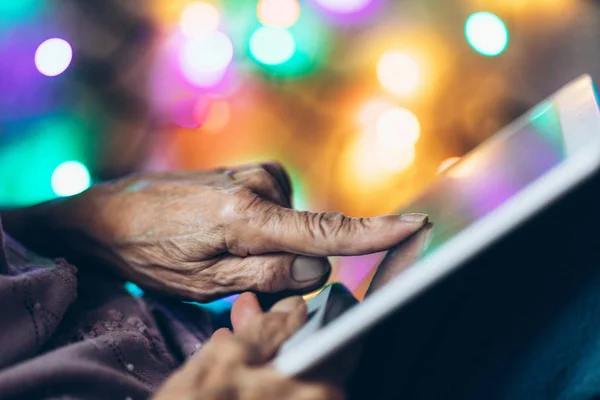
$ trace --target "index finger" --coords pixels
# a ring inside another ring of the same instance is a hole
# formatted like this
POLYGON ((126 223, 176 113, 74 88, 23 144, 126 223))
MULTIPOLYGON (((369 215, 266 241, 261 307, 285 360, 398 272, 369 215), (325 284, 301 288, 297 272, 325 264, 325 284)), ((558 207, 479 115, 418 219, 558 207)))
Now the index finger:
POLYGON ((256 201, 248 211, 243 225, 238 226, 234 233, 238 245, 241 241, 251 254, 259 254, 273 252, 285 252, 311 256, 356 255, 367 254, 389 249, 422 228, 429 221, 426 214, 387 215, 371 218, 351 218, 339 213, 321 213, 301 212, 285 208, 268 201, 256 201))

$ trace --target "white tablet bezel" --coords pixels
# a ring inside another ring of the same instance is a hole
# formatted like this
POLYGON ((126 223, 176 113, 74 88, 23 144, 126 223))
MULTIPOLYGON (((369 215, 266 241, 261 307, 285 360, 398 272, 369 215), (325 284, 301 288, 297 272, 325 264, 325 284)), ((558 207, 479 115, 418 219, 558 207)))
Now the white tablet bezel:
MULTIPOLYGON (((286 376, 295 376, 307 371, 412 299, 528 219, 589 177, 600 168, 600 114, 591 78, 586 75, 568 85, 551 97, 558 110, 567 152, 570 156, 577 148, 577 156, 568 158, 495 210, 470 226, 442 245, 433 253, 394 279, 309 338, 282 352, 275 358, 274 365, 277 371, 286 376), (582 149, 580 143, 587 143, 582 149)), ((520 119, 486 141, 488 145, 511 133, 520 119)))

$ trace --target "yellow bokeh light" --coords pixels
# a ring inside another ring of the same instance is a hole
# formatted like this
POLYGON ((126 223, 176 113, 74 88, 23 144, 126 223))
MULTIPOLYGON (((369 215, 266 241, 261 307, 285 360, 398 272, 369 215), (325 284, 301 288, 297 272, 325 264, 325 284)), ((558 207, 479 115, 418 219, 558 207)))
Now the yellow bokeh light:
POLYGON ((404 108, 396 107, 382 112, 377 121, 377 144, 379 148, 393 152, 413 147, 418 140, 420 135, 420 124, 416 116, 410 111, 404 108))
POLYGON ((453 165, 460 160, 460 157, 450 157, 442 162, 439 167, 437 173, 440 174, 449 168, 453 165))
POLYGON ((288 28, 296 23, 300 15, 300 6, 297 0, 260 0, 257 6, 257 15, 261 23, 265 25, 288 28))
POLYGON ((184 35, 188 37, 198 37, 215 31, 218 29, 220 21, 220 16, 219 12, 214 5, 204 2, 192 2, 182 12, 180 20, 180 26, 184 35))
MULTIPOLYGON (((506 12, 530 12, 539 17, 540 14, 555 14, 565 12, 572 12, 577 7, 578 3, 571 0, 496 0, 493 5, 495 10, 506 12)), ((470 6, 473 8, 479 8, 484 9, 490 7, 490 0, 469 0, 470 6)))
POLYGON ((405 52, 396 50, 390 50, 383 54, 380 58, 377 64, 377 74, 380 84, 389 92, 394 95, 402 97, 414 94, 420 85, 422 77, 421 67, 415 57, 405 52))
POLYGON ((413 163, 415 158, 415 149, 413 145, 409 147, 395 150, 378 147, 377 163, 381 169, 394 173, 398 173, 403 171, 410 167, 413 163))
POLYGON ((376 98, 368 101, 362 105, 358 113, 358 122, 361 127, 369 129, 375 127, 380 116, 386 111, 394 108, 395 106, 390 102, 380 98, 376 98))
POLYGON ((348 150, 346 154, 346 159, 349 167, 348 171, 354 182, 369 187, 375 187, 383 185, 391 179, 396 174, 402 172, 408 168, 413 164, 415 157, 415 150, 413 145, 403 148, 395 148, 385 147, 380 144, 372 134, 367 132, 362 134, 348 150))

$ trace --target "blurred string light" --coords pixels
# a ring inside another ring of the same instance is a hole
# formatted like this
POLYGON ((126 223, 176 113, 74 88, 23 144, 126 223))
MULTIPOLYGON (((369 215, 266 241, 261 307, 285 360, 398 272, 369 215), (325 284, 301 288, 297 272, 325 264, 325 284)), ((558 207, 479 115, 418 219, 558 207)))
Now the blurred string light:
POLYGON ((40 44, 35 53, 35 64, 40 73, 49 77, 56 76, 64 72, 69 66, 72 60, 73 53, 70 44, 63 39, 57 38, 51 38, 40 44))
POLYGON ((359 110, 357 121, 363 134, 359 136, 353 145, 349 150, 347 155, 354 178, 362 184, 377 186, 386 183, 392 175, 404 171, 413 164, 415 157, 415 145, 420 136, 421 127, 418 118, 410 110, 397 106, 381 97, 368 100, 359 110))
POLYGON ((142 297, 144 293, 144 292, 140 287, 135 284, 131 282, 125 282, 124 287, 132 296, 137 297, 142 297))
POLYGON ((170 112, 171 119, 174 124, 185 129, 191 129, 198 128, 201 124, 204 117, 207 106, 207 101, 203 97, 197 98, 197 96, 190 96, 190 97, 178 99, 173 106, 170 112))
POLYGON ((394 151, 380 147, 377 148, 377 163, 382 169, 392 173, 399 173, 409 168, 413 163, 415 159, 415 148, 411 146, 412 147, 401 148, 394 151))
POLYGON ((385 111, 380 115, 377 121, 377 138, 378 146, 384 151, 394 152, 413 147, 419 139, 420 133, 420 124, 416 116, 410 111, 404 108, 396 107, 385 111))
POLYGON ((388 101, 382 99, 376 98, 378 99, 372 99, 363 104, 358 113, 358 122, 361 127, 365 129, 369 129, 375 127, 380 116, 386 111, 394 108, 394 105, 388 101))
POLYGON ((404 52, 396 50, 390 50, 381 56, 377 64, 377 74, 380 84, 389 92, 397 96, 408 96, 414 93, 421 82, 421 67, 414 57, 404 52))
POLYGON ((453 165, 460 160, 460 157, 450 157, 442 162, 439 167, 437 173, 440 174, 447 170, 449 168, 453 165))
POLYGON ((45 3, 45 0, 2 0, 0 3, 0 28, 2 28, 4 24, 11 25, 24 21, 36 15, 41 10, 45 3))
POLYGON ((352 186, 359 184, 364 189, 379 187, 388 183, 393 176, 404 171, 410 167, 414 161, 415 157, 415 150, 413 145, 406 148, 392 149, 383 147, 381 142, 368 133, 365 133, 358 136, 354 142, 345 154, 345 162, 346 166, 343 178, 351 181, 346 183, 352 186))
POLYGON ((43 118, 37 118, 13 127, 4 125, 5 132, 9 135, 12 129, 19 133, 18 140, 7 142, 0 146, 0 205, 8 207, 18 207, 42 202, 56 197, 52 184, 52 176, 57 166, 68 160, 77 160, 82 163, 90 163, 93 157, 98 129, 94 115, 90 114, 81 115, 67 114, 55 109, 55 112, 43 118))
POLYGON ((352 14, 360 12, 366 9, 371 4, 372 0, 314 0, 316 4, 320 5, 320 6, 329 11, 340 14, 352 14))
POLYGON ((416 116, 410 111, 404 108, 395 107, 383 112, 377 120, 376 140, 377 158, 377 162, 382 168, 392 172, 400 172, 411 166, 415 157, 415 151, 414 147, 420 136, 420 124, 416 116))
POLYGON ((506 49, 509 40, 509 36, 507 28, 504 22, 497 16, 489 12, 477 12, 468 18, 465 25, 465 32, 468 43, 479 53, 486 56, 496 56, 500 54, 506 49))
POLYGON ((86 166, 80 162, 76 161, 68 161, 59 165, 54 171, 51 178, 51 183, 54 193, 59 196, 71 196, 82 192, 90 187, 91 181, 89 172, 86 166))
POLYGON ((231 112, 229 103, 225 100, 213 100, 209 106, 207 111, 203 117, 203 120, 200 127, 205 131, 211 133, 216 133, 222 131, 226 127, 230 120, 231 112))
POLYGON ((214 31, 202 36, 194 38, 185 43, 182 48, 180 54, 180 62, 181 70, 186 79, 192 84, 196 86, 205 88, 214 86, 221 82, 228 68, 232 61, 234 52, 232 43, 228 36, 219 31, 214 31))
POLYGON ((296 50, 296 44, 294 38, 289 30, 280 27, 266 26, 260 26, 252 35, 249 44, 249 49, 253 58, 260 63, 268 65, 276 65, 284 63, 292 58, 296 50))
POLYGON ((309 9, 302 10, 296 23, 287 29, 280 26, 263 25, 257 20, 253 26, 249 26, 244 38, 248 44, 247 48, 249 56, 266 72, 281 79, 294 78, 305 75, 318 70, 329 50, 330 42, 330 31, 324 20, 309 9))
POLYGON ((257 15, 260 22, 265 25, 270 26, 275 26, 284 28, 288 28, 295 24, 298 20, 300 15, 300 6, 297 0, 260 0, 257 5, 257 15))
POLYGON ((214 5, 204 2, 192 2, 182 12, 180 20, 180 27, 184 35, 188 37, 195 37, 202 36, 215 31, 218 29, 220 22, 220 16, 219 12, 214 5))

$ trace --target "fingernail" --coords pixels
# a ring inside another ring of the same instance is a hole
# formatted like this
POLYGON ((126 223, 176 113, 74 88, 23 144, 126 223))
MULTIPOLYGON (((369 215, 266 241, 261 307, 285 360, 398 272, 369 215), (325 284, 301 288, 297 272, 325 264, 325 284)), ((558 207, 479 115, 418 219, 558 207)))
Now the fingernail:
POLYGON ((282 300, 277 303, 269 310, 273 312, 286 313, 290 313, 296 309, 303 301, 301 297, 294 296, 296 297, 290 297, 282 300))
POLYGON ((428 219, 428 215, 424 214, 416 213, 411 213, 409 214, 402 214, 401 216, 401 220, 412 223, 420 223, 424 222, 428 219))
POLYGON ((304 282, 313 281, 323 277, 330 271, 330 265, 325 259, 312 257, 298 256, 293 262, 291 268, 291 275, 295 282, 304 282))

